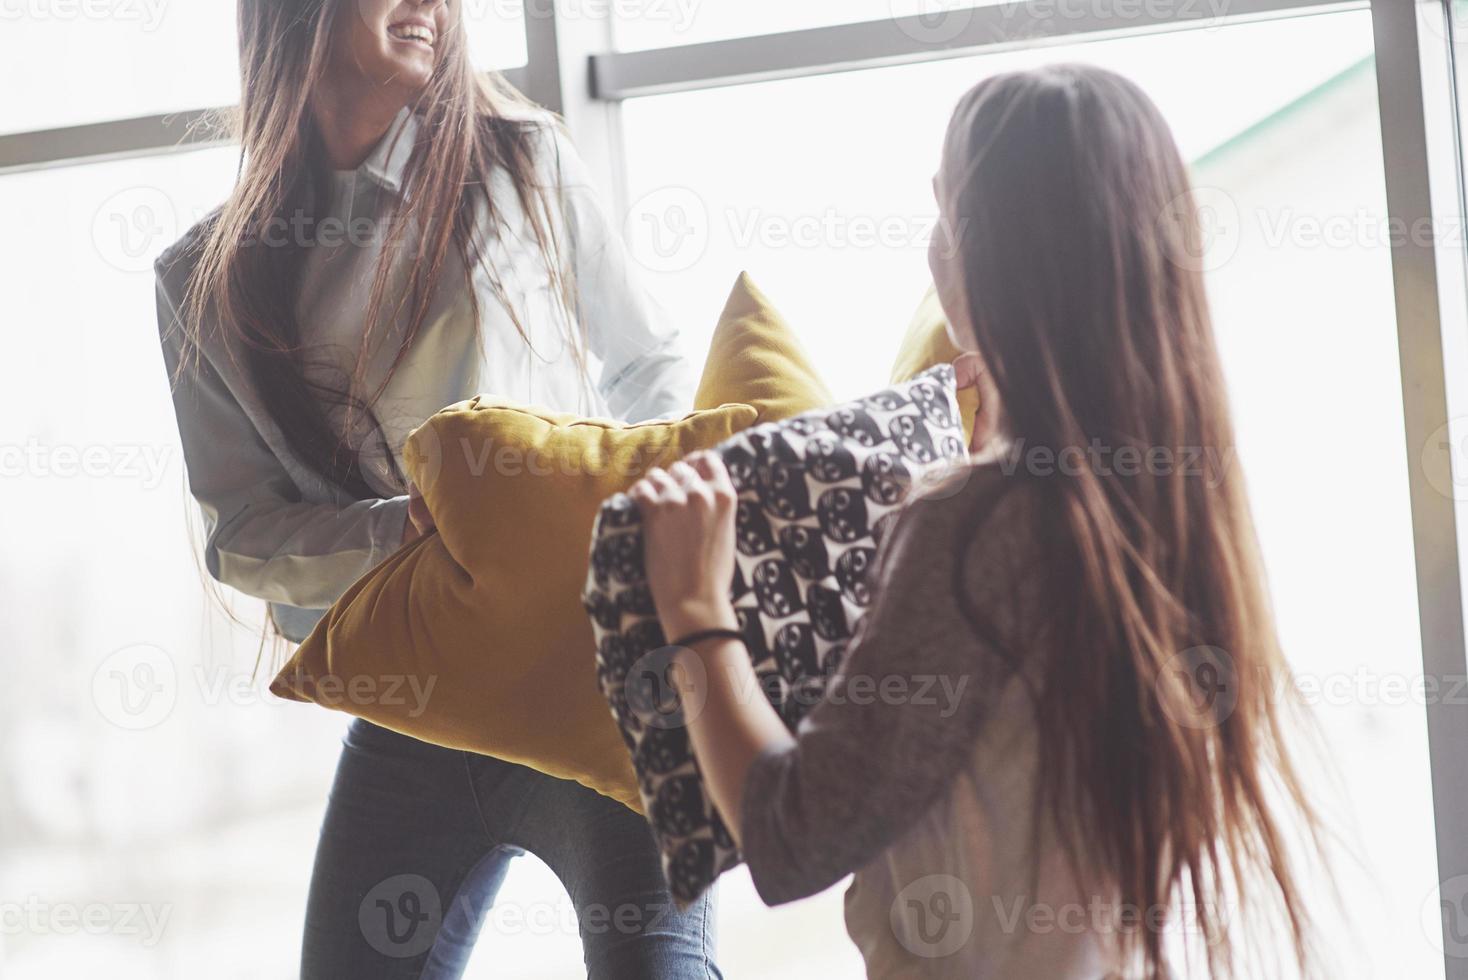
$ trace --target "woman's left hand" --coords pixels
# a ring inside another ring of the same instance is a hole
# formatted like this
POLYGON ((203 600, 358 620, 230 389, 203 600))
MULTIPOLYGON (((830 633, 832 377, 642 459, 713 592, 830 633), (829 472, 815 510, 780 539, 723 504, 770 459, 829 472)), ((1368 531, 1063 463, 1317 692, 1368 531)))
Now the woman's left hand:
POLYGON ((405 545, 435 530, 435 524, 422 493, 415 484, 410 484, 408 492, 409 502, 407 518, 405 520, 401 545, 405 545))
POLYGON ((643 517, 645 560, 650 589, 665 632, 670 643, 689 633, 712 628, 738 629, 738 623, 728 596, 735 567, 735 517, 737 496, 721 459, 711 453, 699 452, 665 470, 655 469, 631 489, 630 495, 637 503, 643 517))

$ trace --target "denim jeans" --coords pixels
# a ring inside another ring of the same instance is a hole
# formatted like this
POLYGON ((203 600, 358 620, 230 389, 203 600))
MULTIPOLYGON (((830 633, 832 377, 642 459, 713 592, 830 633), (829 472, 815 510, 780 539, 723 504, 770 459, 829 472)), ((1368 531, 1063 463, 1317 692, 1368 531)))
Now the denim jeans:
POLYGON ((590 980, 720 980, 713 958, 713 914, 708 896, 681 914, 672 903, 646 820, 627 808, 580 785, 501 760, 435 746, 356 720, 348 729, 321 833, 309 895, 301 971, 306 980, 362 980, 366 978, 440 980, 460 977, 512 859, 529 851, 555 871, 571 896, 590 980))

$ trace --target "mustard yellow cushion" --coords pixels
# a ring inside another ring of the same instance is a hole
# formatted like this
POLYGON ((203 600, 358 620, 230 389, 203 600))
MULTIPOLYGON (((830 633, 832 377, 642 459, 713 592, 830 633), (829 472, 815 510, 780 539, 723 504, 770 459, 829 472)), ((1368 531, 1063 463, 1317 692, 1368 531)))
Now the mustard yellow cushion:
POLYGON ((781 420, 835 402, 796 335, 745 273, 741 273, 732 291, 710 345, 702 380, 695 399, 695 408, 710 408, 734 399, 757 408, 760 422, 781 420))
POLYGON ((358 582, 336 603, 275 680, 271 690, 279 696, 324 704, 431 743, 489 754, 579 782, 630 806, 636 803, 635 777, 591 671, 594 641, 579 600, 594 517, 603 499, 630 486, 647 469, 717 444, 755 421, 755 409, 739 404, 695 413, 679 421, 631 425, 548 414, 480 398, 441 411, 411 437, 406 455, 410 473, 437 472, 434 480, 420 485, 439 530, 401 550, 358 582))
POLYGON ((595 681, 595 636, 580 601, 595 517, 603 500, 628 488, 653 466, 665 466, 690 452, 713 446, 758 421, 779 419, 830 403, 830 396, 789 328, 742 276, 716 329, 694 413, 679 421, 629 424, 559 415, 479 397, 438 412, 410 437, 405 454, 408 472, 422 491, 439 531, 406 546, 361 579, 336 603, 271 684, 277 696, 341 710, 421 740, 507 759, 582 784, 640 811, 641 806, 630 758, 595 681))
MULTIPOLYGON (((930 288, 909 325, 894 363, 890 380, 894 383, 901 383, 911 380, 925 370, 943 363, 950 363, 962 353, 949 337, 947 319, 939 301, 936 289, 930 288)), ((979 403, 976 391, 971 388, 958 392, 958 398, 966 438, 972 440, 974 422, 979 403)))

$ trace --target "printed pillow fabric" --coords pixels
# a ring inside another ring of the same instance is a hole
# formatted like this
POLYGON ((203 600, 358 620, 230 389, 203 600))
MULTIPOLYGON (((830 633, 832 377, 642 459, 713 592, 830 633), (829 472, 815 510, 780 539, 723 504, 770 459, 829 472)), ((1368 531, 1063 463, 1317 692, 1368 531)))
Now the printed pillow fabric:
MULTIPOLYGON (((738 491, 736 572, 730 592, 762 691, 791 731, 819 700, 874 596, 869 577, 879 546, 914 484, 967 458, 953 367, 943 364, 902 383, 834 409, 822 409, 747 429, 716 447, 738 491)), ((583 598, 597 641, 597 678, 632 757, 642 799, 675 901, 686 906, 741 859, 723 820, 705 792, 683 722, 683 707, 664 681, 671 654, 646 586, 639 509, 624 493, 603 503, 593 534, 590 568, 583 598)))

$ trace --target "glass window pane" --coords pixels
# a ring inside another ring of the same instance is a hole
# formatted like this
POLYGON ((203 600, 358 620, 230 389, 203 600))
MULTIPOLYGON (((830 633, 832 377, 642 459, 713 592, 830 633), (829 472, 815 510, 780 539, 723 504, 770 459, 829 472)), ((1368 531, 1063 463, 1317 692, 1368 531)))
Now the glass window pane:
MULTIPOLYGON (((1468 141, 1468 110, 1468 0, 1451 0, 1447 7, 1447 29, 1453 52, 1453 72, 1458 90, 1458 101, 1459 137, 1468 141)), ((1468 156, 1468 145, 1464 145, 1465 156, 1468 156)))
MULTIPOLYGON (((6 542, 0 568, 0 624, 9 654, 0 692, 0 876, 0 974, 9 980, 104 976, 118 980, 192 980, 201 976, 296 976, 309 872, 346 716, 269 697, 269 654, 258 670, 260 605, 235 595, 231 604, 246 625, 233 626, 214 603, 199 561, 198 519, 185 487, 178 436, 158 340, 151 262, 166 245, 224 197, 234 178, 237 150, 225 148, 0 177, 0 212, 25 233, 0 236, 0 261, 13 284, 3 299, 7 367, 0 390, 0 522, 6 542), (105 908, 109 929, 64 928, 63 918, 105 908)), ((580 944, 564 891, 544 866, 520 860, 507 879, 496 935, 468 976, 560 980, 581 970, 580 944)))
POLYGON ((616 43, 620 50, 640 50, 916 15, 926 16, 924 37, 951 36, 962 28, 973 8, 998 5, 1012 0, 789 0, 620 0, 612 8, 616 16, 616 43))
MULTIPOLYGON (((1322 776, 1320 799, 1365 866, 1336 865, 1350 920, 1373 926, 1349 932, 1326 912, 1326 948, 1341 954, 1331 977, 1442 976, 1442 955, 1421 921, 1437 880, 1423 699, 1403 690, 1422 679, 1392 276, 1369 14, 1349 12, 639 99, 625 107, 631 210, 625 228, 633 248, 699 350, 738 271, 747 268, 796 327, 840 395, 853 395, 883 384, 902 331, 929 282, 925 248, 935 215, 930 186, 950 109, 962 91, 993 71, 1076 59, 1118 70, 1139 82, 1160 105, 1193 167, 1214 245, 1209 254, 1209 286, 1248 479, 1286 651, 1321 724, 1343 789, 1335 794, 1322 776)), ((742 893, 729 890, 724 946, 747 973, 767 975, 785 950, 811 937, 770 938, 779 923, 756 906, 734 908, 742 893)), ((821 939, 840 943, 839 901, 833 900, 821 939)))
POLYGON ((235 103, 238 98, 238 79, 235 4, 231 2, 172 3, 163 0, 98 0, 94 2, 48 2, 30 0, 0 8, 0 87, 9 94, 0 104, 0 132, 23 131, 235 103))
MULTIPOLYGON (((0 177, 0 208, 27 232, 0 240, 0 258, 27 289, 7 291, 5 319, 13 352, 0 400, 0 441, 7 469, 0 493, 9 545, 0 575, 0 625, 26 655, 14 658, 0 696, 0 741, 8 792, 0 796, 0 820, 9 828, 0 847, 0 893, 63 905, 134 903, 168 920, 160 937, 117 929, 95 934, 6 930, 0 969, 7 977, 79 976, 97 971, 124 978, 208 975, 218 954, 258 963, 263 973, 285 975, 293 969, 300 923, 298 899, 342 722, 266 699, 261 682, 251 682, 260 635, 248 627, 232 628, 209 604, 197 554, 155 319, 151 261, 186 225, 222 199, 234 175, 236 152, 219 149, 0 177)), ((258 624, 257 607, 241 603, 242 617, 258 624)))
MULTIPOLYGON (((13 4, 0 4, 0 89, 10 94, 0 103, 0 133, 35 130, 190 109, 234 104, 239 99, 235 2, 172 3, 165 0, 20 0, 13 4)), ((526 63, 524 8, 512 3, 475 3, 464 11, 474 63, 482 69, 504 69, 526 63)))
POLYGON ((528 60, 525 11, 521 4, 512 2, 469 2, 461 7, 469 39, 471 57, 476 67, 486 70, 502 70, 525 65, 528 60))

